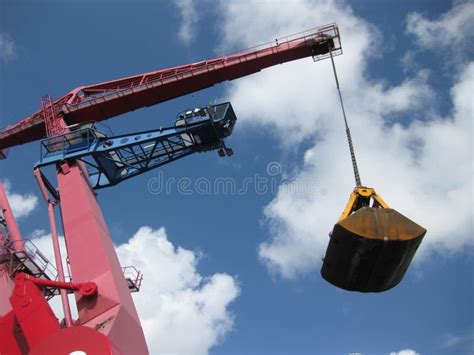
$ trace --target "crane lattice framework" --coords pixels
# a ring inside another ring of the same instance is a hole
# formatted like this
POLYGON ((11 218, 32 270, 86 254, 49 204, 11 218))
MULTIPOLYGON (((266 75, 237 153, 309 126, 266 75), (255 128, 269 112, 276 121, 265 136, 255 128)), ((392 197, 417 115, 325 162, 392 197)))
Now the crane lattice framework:
POLYGON ((212 86, 218 83, 242 77, 272 66, 308 57, 319 60, 342 53, 338 26, 331 24, 233 54, 195 63, 138 75, 98 84, 78 87, 55 101, 49 96, 41 99, 41 107, 36 113, 0 131, 0 157, 5 158, 7 149, 22 144, 42 139, 42 155, 34 170, 36 178, 48 207, 57 276, 52 276, 42 269, 43 264, 51 265, 34 247, 27 249, 14 219, 4 191, 0 185, 0 204, 4 229, 0 237, 0 331, 2 335, 0 353, 47 353, 53 349, 67 352, 78 351, 144 354, 148 352, 142 329, 130 292, 139 289, 142 276, 138 272, 126 277, 130 270, 123 270, 119 262, 104 218, 97 200, 95 189, 114 185, 124 180, 196 152, 218 150, 220 155, 232 155, 232 150, 226 147, 224 139, 230 135, 236 118, 230 103, 208 106, 185 112, 178 116, 173 126, 145 132, 140 132, 116 137, 106 134, 89 122, 99 122, 141 108, 153 105, 212 86), (62 264, 54 211, 55 206, 60 207, 67 252, 68 267, 71 279, 67 279, 62 264), (65 319, 63 325, 59 325, 45 299, 53 294, 61 294, 65 319), (46 178, 40 169, 47 165, 55 165, 58 188, 46 178), (72 320, 67 293, 74 293, 78 314, 78 320, 72 320), (21 256, 25 267, 18 267, 21 256))

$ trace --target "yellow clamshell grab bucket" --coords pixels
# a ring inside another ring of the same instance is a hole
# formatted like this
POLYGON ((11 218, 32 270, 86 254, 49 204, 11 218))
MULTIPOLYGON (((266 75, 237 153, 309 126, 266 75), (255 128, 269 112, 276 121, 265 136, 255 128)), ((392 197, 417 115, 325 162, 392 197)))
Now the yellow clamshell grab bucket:
POLYGON ((345 126, 347 139, 350 151, 356 186, 345 209, 330 235, 330 241, 323 262, 321 273, 322 277, 330 283, 340 288, 351 291, 368 292, 380 292, 393 288, 401 281, 417 249, 426 233, 425 229, 393 209, 389 208, 380 196, 376 194, 374 189, 362 186, 357 164, 350 130, 345 112, 340 86, 331 49, 329 51, 345 126))
POLYGON ((356 187, 352 193, 346 208, 330 234, 330 241, 325 255, 321 272, 322 277, 333 285, 346 290, 364 292, 380 292, 393 288, 401 281, 412 259, 426 232, 425 229, 393 209, 389 208, 379 195, 372 188, 356 187))

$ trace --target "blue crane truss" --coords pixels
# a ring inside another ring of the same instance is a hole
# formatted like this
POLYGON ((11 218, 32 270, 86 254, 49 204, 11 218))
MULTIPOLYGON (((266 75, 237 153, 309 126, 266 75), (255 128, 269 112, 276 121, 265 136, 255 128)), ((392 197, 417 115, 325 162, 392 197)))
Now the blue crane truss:
POLYGON ((230 102, 227 102, 186 111, 178 115, 174 125, 170 127, 124 135, 110 136, 99 130, 92 124, 70 127, 69 132, 64 134, 42 140, 41 147, 41 160, 34 166, 38 168, 71 160, 79 160, 86 164, 91 184, 94 189, 109 187, 150 170, 197 152, 203 152, 217 150, 220 156, 229 156, 233 154, 232 149, 226 147, 224 139, 231 134, 236 120, 236 116, 230 102))

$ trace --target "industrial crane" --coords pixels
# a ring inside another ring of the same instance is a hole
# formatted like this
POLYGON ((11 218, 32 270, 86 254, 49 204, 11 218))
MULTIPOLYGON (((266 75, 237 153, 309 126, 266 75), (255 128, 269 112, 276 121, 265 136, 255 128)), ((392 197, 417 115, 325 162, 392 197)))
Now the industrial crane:
POLYGON ((218 150, 219 155, 232 155, 232 150, 226 147, 224 139, 230 135, 236 118, 230 103, 215 105, 189 110, 178 116, 172 127, 114 137, 97 128, 99 122, 141 108, 150 106, 230 80, 252 74, 269 67, 307 57, 319 60, 342 53, 338 26, 331 24, 237 53, 191 64, 138 75, 98 84, 78 87, 58 99, 42 98, 40 109, 32 115, 0 131, 0 158, 6 158, 8 148, 42 139, 42 155, 33 172, 48 208, 55 262, 55 269, 31 241, 22 240, 4 190, 0 184, 0 206, 2 211, 0 241, 0 354, 29 353, 33 354, 82 352, 87 353, 129 353, 144 354, 148 352, 144 335, 129 291, 139 291, 142 275, 131 268, 121 269, 106 223, 99 206, 95 190, 117 184, 124 180, 196 152, 218 150), (67 279, 62 263, 54 210, 59 205, 67 252, 67 263, 71 279, 67 279), (65 320, 58 323, 46 300, 58 293, 61 297, 65 320), (55 165, 58 188, 45 177, 41 169, 47 165, 55 165), (74 293, 78 314, 78 320, 72 320, 67 293, 74 293))

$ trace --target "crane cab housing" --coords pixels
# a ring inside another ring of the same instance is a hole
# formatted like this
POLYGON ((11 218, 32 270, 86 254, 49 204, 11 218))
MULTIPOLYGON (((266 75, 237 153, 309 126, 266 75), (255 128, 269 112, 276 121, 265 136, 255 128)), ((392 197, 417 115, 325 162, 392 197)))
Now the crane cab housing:
POLYGON ((199 151, 206 151, 216 149, 223 144, 223 139, 231 135, 237 118, 230 102, 218 104, 200 108, 200 107, 180 113, 177 117, 175 124, 175 128, 182 128, 197 127, 191 131, 181 134, 183 141, 186 146, 199 146, 199 151))

